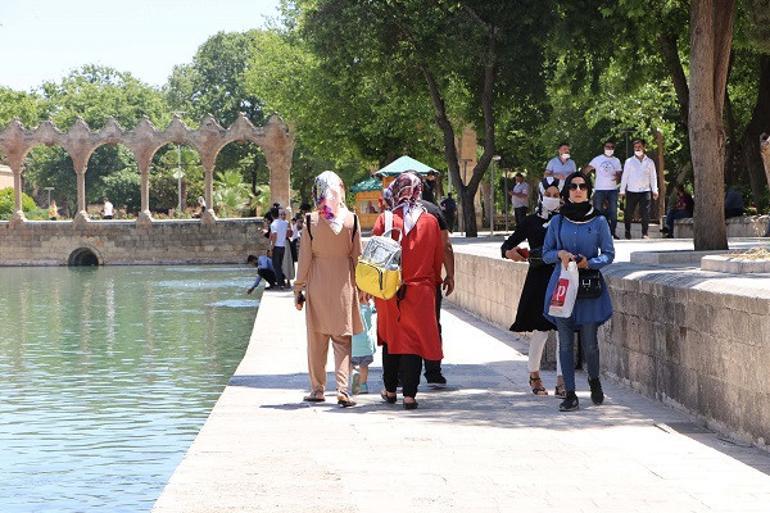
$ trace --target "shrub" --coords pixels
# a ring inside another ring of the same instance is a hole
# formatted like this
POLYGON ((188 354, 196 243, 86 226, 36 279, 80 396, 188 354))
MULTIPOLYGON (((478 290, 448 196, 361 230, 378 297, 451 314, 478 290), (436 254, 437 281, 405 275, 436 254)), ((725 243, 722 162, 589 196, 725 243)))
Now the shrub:
MULTIPOLYGON (((0 220, 8 220, 12 218, 14 211, 14 192, 13 188, 0 189, 0 220)), ((30 213, 36 211, 38 208, 33 199, 25 193, 22 193, 22 209, 25 213, 30 213)))

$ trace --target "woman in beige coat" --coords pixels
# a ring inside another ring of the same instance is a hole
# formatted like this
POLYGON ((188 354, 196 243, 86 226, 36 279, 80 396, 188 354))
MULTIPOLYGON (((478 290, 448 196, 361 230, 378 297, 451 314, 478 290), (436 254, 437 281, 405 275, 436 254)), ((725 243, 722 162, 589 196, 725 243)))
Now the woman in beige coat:
POLYGON ((350 372, 351 344, 352 336, 363 331, 359 310, 355 282, 355 265, 361 252, 361 240, 357 217, 346 208, 344 202, 344 185, 339 176, 330 171, 325 171, 316 178, 313 191, 317 211, 307 215, 301 237, 297 276, 294 284, 296 309, 301 310, 306 307, 310 393, 303 399, 312 402, 325 402, 324 394, 326 383, 326 364, 329 340, 331 339, 335 357, 335 368, 338 405, 346 407, 355 406, 348 393, 348 379, 350 372))

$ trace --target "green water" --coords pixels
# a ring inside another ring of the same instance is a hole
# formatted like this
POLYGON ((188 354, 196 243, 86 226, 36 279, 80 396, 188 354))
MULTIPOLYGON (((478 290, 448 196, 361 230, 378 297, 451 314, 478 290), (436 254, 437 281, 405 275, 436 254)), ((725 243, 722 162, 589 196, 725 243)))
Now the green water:
POLYGON ((112 513, 149 511, 169 477, 182 458, 245 352, 258 302, 243 292, 252 282, 253 269, 230 267, 112 267, 83 269, 51 268, 0 268, 0 512, 112 513))

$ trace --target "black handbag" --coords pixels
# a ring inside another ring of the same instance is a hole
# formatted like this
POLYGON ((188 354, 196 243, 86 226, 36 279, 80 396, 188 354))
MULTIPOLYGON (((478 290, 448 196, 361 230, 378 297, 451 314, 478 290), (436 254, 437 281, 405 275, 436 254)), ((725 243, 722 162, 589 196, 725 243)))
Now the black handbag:
POLYGON ((540 268, 546 265, 542 257, 542 247, 537 248, 531 248, 529 254, 528 261, 531 268, 540 268))
POLYGON ((579 276, 577 294, 577 299, 594 299, 600 297, 603 291, 604 284, 602 275, 600 271, 595 269, 579 269, 579 276))
MULTIPOLYGON (((579 269, 579 276, 577 294, 577 299, 595 299, 600 297, 604 288, 604 282, 600 270, 596 269, 579 269)), ((563 248, 560 236, 561 222, 561 218, 556 232, 559 246, 563 248)))

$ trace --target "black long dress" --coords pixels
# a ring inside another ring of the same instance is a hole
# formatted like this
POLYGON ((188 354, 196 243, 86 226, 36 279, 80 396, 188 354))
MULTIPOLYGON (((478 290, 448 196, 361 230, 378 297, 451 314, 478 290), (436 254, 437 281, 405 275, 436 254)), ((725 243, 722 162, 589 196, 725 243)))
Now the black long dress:
MULTIPOLYGON (((547 286, 554 269, 554 265, 541 264, 537 265, 530 264, 520 298, 515 320, 509 329, 514 332, 547 331, 556 329, 554 325, 543 316, 543 307, 547 286)), ((503 258, 507 250, 514 248, 527 239, 531 248, 542 248, 547 230, 547 221, 535 213, 527 216, 521 226, 517 226, 517 228, 501 246, 501 251, 503 258)))

